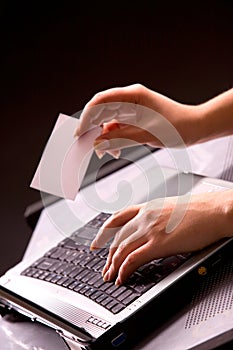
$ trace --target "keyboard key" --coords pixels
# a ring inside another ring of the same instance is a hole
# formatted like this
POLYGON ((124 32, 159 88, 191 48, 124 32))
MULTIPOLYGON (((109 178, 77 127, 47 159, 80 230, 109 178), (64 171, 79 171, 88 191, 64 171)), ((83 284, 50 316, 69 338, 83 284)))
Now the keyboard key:
POLYGON ((88 282, 89 285, 94 285, 96 287, 98 287, 102 284, 103 284, 102 276, 101 278, 100 275, 101 274, 94 272, 93 271, 93 276, 88 282), (102 280, 100 281, 102 282, 100 285, 97 285, 99 284, 95 285, 98 281, 98 280, 102 280))
POLYGON ((63 277, 57 281, 58 286, 59 285, 63 285, 63 283, 67 281, 69 279, 66 275, 65 277, 63 277))
POLYGON ((58 269, 62 266, 63 266, 64 263, 60 261, 54 259, 54 265, 52 265, 49 269, 50 272, 57 272, 58 274, 58 269))
POLYGON ((55 272, 58 274, 64 274, 64 271, 71 266, 67 263, 63 262, 57 267, 56 268, 55 272))
POLYGON ((113 284, 105 290, 106 293, 110 295, 116 291, 116 290, 120 288, 121 287, 114 284, 113 284))
POLYGON ((49 256, 54 259, 58 259, 62 256, 63 256, 66 251, 64 248, 59 247, 55 250, 56 251, 49 256))
POLYGON ((43 274, 43 270, 37 270, 33 275, 34 278, 39 278, 40 275, 43 274))
POLYGON ((74 278, 76 278, 77 275, 81 273, 84 269, 84 268, 74 266, 76 267, 69 273, 69 277, 74 278))
POLYGON ((99 275, 100 276, 98 280, 94 283, 94 287, 98 288, 104 284, 106 283, 104 282, 102 277, 103 276, 99 275))
POLYGON ((58 247, 57 246, 52 248, 47 252, 46 252, 44 256, 47 257, 49 257, 57 251, 58 247))
POLYGON ((90 297, 93 301, 94 300, 101 296, 103 293, 101 291, 97 290, 97 291, 93 293, 90 297))
POLYGON ((100 258, 96 257, 94 258, 86 264, 86 267, 91 269, 93 267, 98 263, 100 262, 100 258))
POLYGON ((119 303, 117 301, 113 299, 113 300, 106 304, 106 308, 110 310, 119 303))
POLYGON ((106 261, 104 260, 100 260, 98 264, 97 262, 97 264, 93 266, 93 269, 98 272, 102 272, 103 269, 105 265, 106 261))
POLYGON ((45 281, 49 282, 57 275, 54 273, 49 273, 44 279, 45 281))
POLYGON ((74 281, 74 279, 70 278, 69 278, 67 280, 62 283, 62 284, 63 287, 67 287, 73 283, 74 281))
POLYGON ((105 295, 107 294, 101 293, 101 294, 97 299, 96 297, 96 302, 99 303, 100 303, 109 296, 105 295))
POLYGON ((122 299, 123 304, 127 306, 128 305, 141 295, 134 293, 133 293, 131 294, 123 300, 122 299))
POLYGON ((90 290, 92 288, 89 286, 84 284, 84 287, 81 289, 79 291, 80 294, 84 294, 90 290))
POLYGON ((89 289, 85 292, 85 296, 90 297, 93 293, 97 291, 95 288, 89 287, 89 289))
POLYGON ((153 282, 149 282, 145 281, 137 284, 135 284, 134 288, 135 292, 139 293, 140 294, 144 293, 154 286, 156 284, 153 282))
POLYGON ((172 257, 169 257, 163 260, 163 264, 169 269, 172 271, 182 264, 181 258, 180 260, 179 258, 175 256, 170 256, 172 257))
POLYGON ((115 290, 113 294, 112 293, 112 297, 116 298, 127 289, 126 288, 125 286, 119 286, 119 288, 115 290))
POLYGON ((62 278, 64 277, 61 275, 56 275, 49 281, 52 283, 56 283, 62 278))
POLYGON ((76 287, 81 283, 78 281, 74 281, 73 283, 69 284, 68 288, 72 290, 76 288, 74 287, 76 287))
POLYGON ((48 271, 44 271, 39 277, 39 279, 44 280, 49 274, 49 272, 48 271))
POLYGON ((79 263, 80 266, 85 267, 87 263, 93 260, 94 259, 93 255, 89 254, 90 255, 86 255, 79 263))
POLYGON ((127 290, 121 294, 117 297, 118 301, 124 301, 124 299, 125 299, 132 294, 132 291, 131 290, 127 290))
POLYGON ((71 276, 70 275, 74 270, 76 270, 76 267, 73 265, 69 265, 63 270, 63 274, 67 276, 71 276))
POLYGON ((31 268, 31 267, 27 269, 22 272, 21 274, 29 277, 32 277, 33 275, 37 270, 35 268, 31 268))
POLYGON ((125 307, 123 304, 119 303, 118 303, 111 309, 112 313, 114 313, 115 314, 123 310, 125 307))
POLYGON ((79 283, 73 290, 77 292, 78 292, 82 289, 84 289, 82 288, 86 285, 84 283, 80 283, 79 281, 79 283))
POLYGON ((82 282, 86 283, 90 284, 88 283, 89 281, 90 280, 91 280, 93 276, 93 272, 91 270, 89 273, 85 275, 82 279, 82 282))
POLYGON ((46 258, 48 259, 45 259, 38 264, 37 267, 38 268, 44 270, 49 270, 49 268, 50 268, 54 265, 55 261, 52 259, 46 258))
POLYGON ((75 279, 81 280, 82 278, 90 272, 88 269, 83 269, 83 267, 81 271, 80 269, 80 271, 75 277, 75 279))
POLYGON ((109 287, 114 285, 114 283, 112 282, 103 282, 105 283, 100 286, 100 290, 105 291, 107 291, 105 290, 109 288, 109 287))
POLYGON ((61 245, 66 248, 73 249, 78 249, 80 245, 80 243, 79 242, 74 240, 75 239, 67 238, 61 242, 61 245))
POLYGON ((105 306, 109 303, 113 301, 115 302, 116 301, 112 298, 110 297, 106 297, 108 298, 103 299, 100 304, 103 306, 105 306))

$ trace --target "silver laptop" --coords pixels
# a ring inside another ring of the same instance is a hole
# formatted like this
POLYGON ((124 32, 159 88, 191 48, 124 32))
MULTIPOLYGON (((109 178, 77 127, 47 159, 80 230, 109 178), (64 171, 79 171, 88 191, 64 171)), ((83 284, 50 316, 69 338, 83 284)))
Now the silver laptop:
MULTIPOLYGON (((142 266, 121 286, 115 286, 114 282, 103 283, 101 274, 108 252, 108 246, 94 252, 89 252, 89 245, 101 225, 111 213, 107 212, 108 204, 105 208, 101 202, 99 213, 96 202, 94 208, 86 203, 85 199, 90 197, 94 192, 94 184, 90 184, 80 191, 80 198, 74 203, 64 200, 60 200, 45 208, 42 213, 35 229, 36 233, 41 235, 41 240, 44 244, 0 278, 0 299, 1 305, 7 308, 12 308, 35 320, 53 328, 63 337, 77 343, 84 349, 107 348, 126 348, 134 336, 133 328, 135 324, 139 322, 144 310, 156 310, 156 306, 167 292, 183 281, 189 280, 190 276, 201 276, 215 264, 215 255, 219 259, 219 252, 231 243, 233 239, 225 239, 198 252, 178 255, 156 260, 142 266), (82 216, 83 224, 73 218, 77 212, 82 216)), ((184 173, 171 168, 162 168, 154 165, 149 154, 142 157, 136 162, 127 165, 113 173, 99 180, 99 188, 105 189, 117 179, 127 177, 132 185, 138 189, 137 194, 132 200, 137 203, 154 198, 192 193, 227 190, 233 187, 231 182, 184 173), (137 170, 141 166, 146 170, 148 179, 152 176, 154 180, 150 186, 150 193, 146 194, 140 186, 143 180, 137 170)), ((129 193, 123 185, 122 190, 124 195, 129 193)), ((112 198, 104 203, 111 203, 112 198)))

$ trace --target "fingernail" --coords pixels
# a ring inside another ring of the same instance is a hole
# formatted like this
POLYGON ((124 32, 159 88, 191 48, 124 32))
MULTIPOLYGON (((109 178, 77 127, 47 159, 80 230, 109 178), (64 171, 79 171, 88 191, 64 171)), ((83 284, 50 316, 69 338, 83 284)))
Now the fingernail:
POLYGON ((93 241, 90 246, 90 250, 92 251, 98 249, 98 248, 95 241, 93 241))
POLYGON ((121 152, 120 150, 110 150, 112 151, 107 151, 108 155, 109 154, 116 159, 119 159, 121 152))
POLYGON ((110 141, 105 139, 102 139, 102 142, 99 143, 95 145, 94 146, 95 151, 97 150, 104 151, 108 150, 110 147, 110 141))
POLYGON ((121 284, 120 278, 118 277, 115 282, 116 287, 117 286, 121 284))
POLYGON ((97 249, 98 248, 94 246, 90 246, 90 251, 93 251, 97 249))
POLYGON ((80 135, 80 129, 78 126, 76 130, 75 131, 75 132, 73 136, 75 137, 79 137, 80 135))
POLYGON ((107 271, 104 276, 103 279, 104 283, 105 282, 109 281, 109 272, 107 271))
POLYGON ((101 273, 102 274, 102 278, 108 270, 109 269, 105 266, 107 265, 105 265, 101 273))
POLYGON ((105 153, 105 151, 101 151, 97 149, 95 149, 95 152, 98 158, 101 159, 102 159, 105 153))

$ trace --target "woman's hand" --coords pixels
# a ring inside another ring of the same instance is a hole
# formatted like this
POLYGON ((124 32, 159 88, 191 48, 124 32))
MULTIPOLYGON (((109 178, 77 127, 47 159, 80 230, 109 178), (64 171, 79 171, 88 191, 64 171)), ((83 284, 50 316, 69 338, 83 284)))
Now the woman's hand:
POLYGON ((133 85, 121 88, 113 88, 96 94, 86 105, 81 116, 79 128, 76 131, 76 136, 80 136, 94 126, 99 125, 103 127, 101 136, 97 138, 94 145, 98 156, 101 157, 107 151, 118 157, 120 149, 138 144, 148 144, 155 147, 178 147, 195 143, 199 140, 202 128, 199 125, 200 117, 200 113, 197 106, 189 106, 176 102, 171 99, 149 89, 139 84, 133 85))
POLYGON ((114 238, 110 248, 106 264, 103 270, 103 275, 104 281, 108 281, 113 280, 117 275, 116 284, 122 284, 140 266, 154 259, 165 257, 172 255, 199 250, 224 237, 233 236, 232 224, 233 220, 233 190, 228 190, 223 192, 207 193, 200 194, 189 197, 173 197, 162 199, 156 199, 150 202, 129 207, 126 209, 115 214, 107 220, 92 243, 91 248, 93 250, 101 247, 112 238, 114 238))

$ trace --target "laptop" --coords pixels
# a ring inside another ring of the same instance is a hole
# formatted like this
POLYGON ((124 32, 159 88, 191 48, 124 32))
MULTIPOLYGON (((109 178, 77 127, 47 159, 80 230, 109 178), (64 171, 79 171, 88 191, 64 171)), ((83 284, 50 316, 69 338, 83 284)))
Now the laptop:
MULTIPOLYGON (((90 183, 82 189, 74 202, 67 200, 60 200, 53 203, 43 209, 35 229, 36 234, 41 236, 41 240, 44 244, 0 278, 0 305, 7 310, 11 308, 23 314, 56 330, 62 337, 80 345, 82 349, 114 348, 125 349, 135 335, 133 329, 140 328, 141 316, 144 311, 156 312, 156 307, 160 304, 166 302, 165 296, 180 284, 194 283, 211 269, 221 257, 221 252, 232 243, 232 239, 224 239, 198 252, 178 255, 156 260, 142 266, 121 286, 115 286, 114 282, 103 282, 101 274, 108 252, 108 246, 90 253, 89 247, 92 240, 103 223, 111 214, 111 203, 119 197, 113 190, 111 194, 112 184, 122 179, 121 193, 123 197, 121 204, 130 197, 132 202, 126 202, 125 205, 142 202, 155 198, 193 193, 228 190, 233 187, 233 183, 226 181, 183 172, 172 168, 160 167, 153 162, 154 153, 142 155, 136 162, 131 162, 97 181, 97 191, 96 184, 90 183), (94 198, 91 205, 87 200, 93 197, 98 190, 103 196, 99 202, 94 198), (146 181, 153 178, 148 187, 150 191, 145 191, 143 183, 146 172, 146 181), (129 182, 131 187, 138 190, 129 192, 129 182), (75 220, 78 215, 83 220, 75 220), (128 183, 124 183, 124 179, 128 179, 128 183), (143 175, 138 170, 143 169, 143 175)), ((157 314, 157 319, 162 315, 157 314)))

